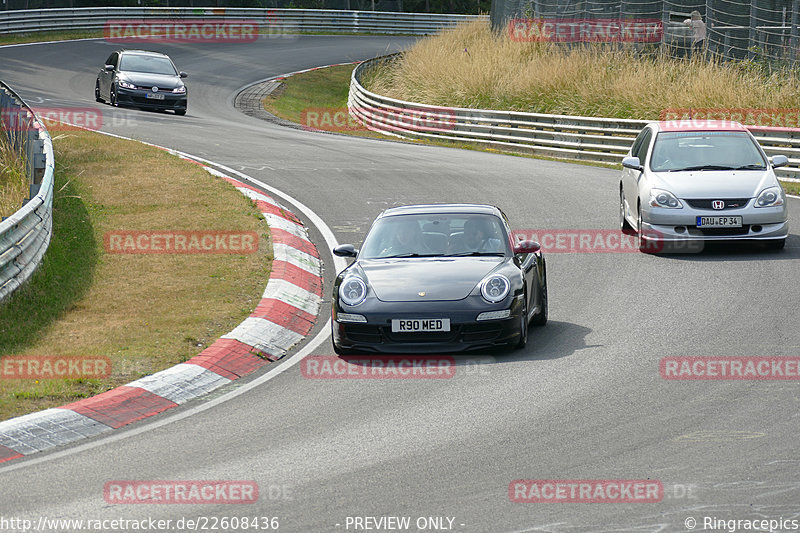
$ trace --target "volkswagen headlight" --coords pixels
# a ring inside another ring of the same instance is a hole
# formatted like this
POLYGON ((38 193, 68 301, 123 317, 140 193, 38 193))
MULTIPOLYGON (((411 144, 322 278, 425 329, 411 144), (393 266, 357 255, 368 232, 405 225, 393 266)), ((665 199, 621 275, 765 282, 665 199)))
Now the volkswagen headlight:
POLYGON ((341 284, 339 288, 339 295, 342 302, 350 306, 357 306, 365 300, 367 293, 367 288, 365 282, 360 277, 352 276, 345 279, 341 284))
POLYGON ((136 87, 134 84, 129 82, 121 79, 117 81, 117 82, 119 86, 128 89, 135 89, 136 87))
POLYGON ((501 301, 508 295, 510 288, 510 282, 506 276, 499 274, 494 274, 483 280, 481 284, 481 293, 484 299, 491 303, 496 303, 501 301))
POLYGON ((173 89, 172 92, 176 94, 182 94, 186 93, 186 87, 184 86, 180 86, 173 89))

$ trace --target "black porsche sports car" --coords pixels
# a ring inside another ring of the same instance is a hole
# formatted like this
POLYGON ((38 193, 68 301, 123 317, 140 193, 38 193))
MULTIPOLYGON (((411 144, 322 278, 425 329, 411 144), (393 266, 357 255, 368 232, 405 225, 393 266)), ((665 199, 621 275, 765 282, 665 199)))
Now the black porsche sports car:
POLYGON ((338 245, 333 251, 336 256, 354 257, 355 261, 337 276, 333 289, 332 326, 333 349, 338 355, 362 351, 385 353, 458 352, 508 346, 525 347, 529 323, 545 325, 548 311, 546 265, 539 244, 531 241, 515 242, 505 215, 494 206, 465 204, 407 206, 388 209, 379 215, 369 230, 360 251, 351 244, 338 245))
POLYGON ((121 50, 112 53, 107 59, 104 66, 97 75, 95 90, 95 99, 100 102, 106 101, 113 106, 126 105, 145 109, 164 110, 171 109, 178 115, 185 115, 187 110, 187 89, 182 79, 187 77, 186 72, 179 72, 169 57, 162 53, 139 50, 121 50))

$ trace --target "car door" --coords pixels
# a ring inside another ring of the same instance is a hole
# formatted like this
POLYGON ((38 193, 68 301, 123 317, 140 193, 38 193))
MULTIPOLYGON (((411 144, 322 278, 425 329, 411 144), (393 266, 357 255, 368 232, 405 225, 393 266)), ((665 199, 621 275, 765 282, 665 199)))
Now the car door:
MULTIPOLYGON (((640 195, 639 185, 644 173, 638 170, 623 168, 622 177, 623 191, 627 206, 627 211, 631 218, 636 219, 637 200, 640 195)), ((653 132, 650 127, 646 127, 637 137, 631 149, 631 156, 638 157, 642 166, 645 166, 648 151, 653 132)))
POLYGON ((110 100, 110 92, 113 81, 114 72, 106 70, 105 65, 112 65, 116 68, 119 54, 114 51, 106 60, 99 75, 100 79, 100 89, 101 95, 106 95, 110 100))
MULTIPOLYGON (((537 254, 531 253, 525 254, 516 254, 514 260, 521 270, 528 290, 527 297, 527 307, 529 315, 540 298, 539 291, 539 285, 537 282, 538 273, 537 254)), ((505 229, 511 237, 512 248, 515 243, 516 238, 508 223, 506 215, 501 211, 503 223, 505 229)))

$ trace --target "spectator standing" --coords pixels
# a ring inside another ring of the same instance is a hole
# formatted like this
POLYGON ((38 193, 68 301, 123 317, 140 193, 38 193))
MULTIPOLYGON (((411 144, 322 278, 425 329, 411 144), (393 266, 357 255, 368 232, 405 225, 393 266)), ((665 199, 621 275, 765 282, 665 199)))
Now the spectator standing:
POLYGON ((691 55, 693 58, 696 53, 703 54, 706 36, 706 25, 701 16, 700 12, 696 10, 691 12, 691 18, 685 20, 684 24, 691 27, 692 31, 692 38, 691 55))

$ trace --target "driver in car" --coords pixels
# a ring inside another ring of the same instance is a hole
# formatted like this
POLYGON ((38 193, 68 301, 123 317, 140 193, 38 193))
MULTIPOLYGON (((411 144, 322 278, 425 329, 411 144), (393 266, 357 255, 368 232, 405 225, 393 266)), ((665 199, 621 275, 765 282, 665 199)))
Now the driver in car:
POLYGON ((383 257, 398 255, 415 254, 422 254, 427 253, 427 249, 423 243, 422 232, 418 223, 414 220, 402 220, 393 225, 393 231, 389 238, 389 242, 383 249, 379 255, 383 257))

